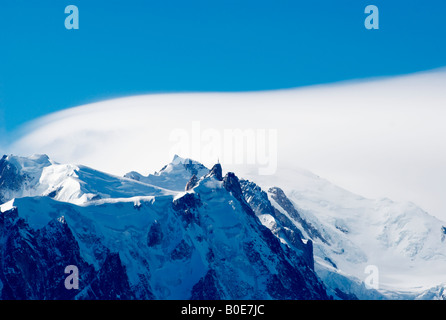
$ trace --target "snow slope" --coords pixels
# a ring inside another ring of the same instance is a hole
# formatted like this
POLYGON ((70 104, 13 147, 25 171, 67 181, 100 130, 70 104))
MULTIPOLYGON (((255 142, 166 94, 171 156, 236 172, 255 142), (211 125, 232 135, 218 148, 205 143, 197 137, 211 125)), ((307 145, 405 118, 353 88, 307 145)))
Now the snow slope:
POLYGON ((0 163, 0 175, 1 179, 0 188, 0 203, 16 198, 27 196, 48 196, 60 201, 68 202, 78 204, 86 203, 90 200, 105 198, 124 198, 133 196, 173 194, 176 192, 163 189, 146 183, 140 182, 134 180, 105 173, 82 165, 64 164, 59 164, 51 160, 45 155, 36 155, 29 157, 10 156, 3 157, 0 163))
POLYGON ((286 215, 301 229, 304 236, 313 240, 315 259, 320 276, 327 282, 332 281, 333 275, 326 270, 364 282, 369 274, 365 272, 367 266, 377 266, 379 273, 379 291, 389 297, 396 298, 392 291, 406 292, 401 297, 415 297, 429 288, 444 282, 446 266, 446 246, 444 241, 446 237, 446 223, 430 215, 412 203, 398 203, 388 199, 367 199, 343 189, 307 171, 299 169, 286 170, 281 169, 275 176, 258 176, 247 173, 244 176, 258 183, 268 194, 272 204, 286 215), (287 208, 286 201, 277 202, 277 196, 273 186, 281 187, 292 208, 287 208), (311 227, 310 229, 302 227, 302 220, 311 227), (293 217, 296 211, 300 217, 293 217))

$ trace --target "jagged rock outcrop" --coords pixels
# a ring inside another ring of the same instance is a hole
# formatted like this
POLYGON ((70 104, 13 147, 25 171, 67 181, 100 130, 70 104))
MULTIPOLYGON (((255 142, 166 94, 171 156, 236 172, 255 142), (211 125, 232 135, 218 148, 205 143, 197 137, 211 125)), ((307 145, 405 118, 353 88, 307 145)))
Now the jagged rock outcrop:
POLYGON ((222 169, 221 164, 218 163, 214 165, 206 176, 208 177, 213 176, 219 181, 222 181, 223 178, 222 173, 222 169))
POLYGON ((186 185, 185 190, 186 191, 188 191, 194 188, 197 184, 199 180, 198 179, 196 175, 194 174, 191 178, 186 185))
POLYGON ((0 279, 2 286, 0 298, 10 300, 60 300, 75 299, 78 295, 84 299, 121 299, 132 298, 132 293, 126 281, 127 276, 125 270, 120 263, 119 256, 111 254, 106 259, 98 273, 95 269, 82 258, 78 243, 67 223, 62 219, 52 219, 43 228, 35 230, 28 225, 25 220, 19 217, 19 210, 15 208, 0 214, 0 241, 4 244, 1 249, 2 254, 0 258, 0 279), (65 271, 66 266, 76 266, 79 272, 80 290, 66 289, 65 280, 68 275, 65 271))
POLYGON ((300 215, 291 202, 280 187, 271 187, 268 191, 273 199, 294 219, 301 224, 304 229, 314 238, 318 238, 323 242, 328 244, 327 240, 320 234, 320 232, 304 219, 300 215))
POLYGON ((274 208, 269 200, 266 192, 262 190, 259 186, 252 182, 247 180, 241 180, 241 187, 245 201, 247 202, 254 211, 257 216, 261 217, 269 216, 273 219, 272 223, 269 227, 274 234, 279 238, 284 240, 289 246, 302 253, 302 255, 312 269, 314 268, 313 245, 311 240, 306 240, 297 226, 287 217, 278 210, 274 208))

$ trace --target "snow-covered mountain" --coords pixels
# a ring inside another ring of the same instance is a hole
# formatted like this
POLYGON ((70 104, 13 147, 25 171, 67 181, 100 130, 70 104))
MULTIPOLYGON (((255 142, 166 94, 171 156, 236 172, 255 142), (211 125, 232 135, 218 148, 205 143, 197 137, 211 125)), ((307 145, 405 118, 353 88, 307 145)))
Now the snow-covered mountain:
POLYGON ((199 179, 210 171, 210 170, 200 163, 191 159, 184 159, 175 154, 172 162, 163 167, 160 171, 145 176, 133 171, 126 174, 123 176, 125 177, 145 183, 176 191, 184 191, 186 185, 194 174, 198 180, 199 179))
POLYGON ((372 200, 353 194, 305 170, 296 169, 279 172, 273 176, 260 176, 243 173, 241 179, 231 172, 224 174, 219 163, 210 170, 196 161, 175 156, 173 161, 156 173, 145 176, 133 171, 121 178, 80 165, 59 164, 42 155, 23 157, 9 155, 0 160, 0 298, 50 299, 314 299, 444 299, 444 270, 446 266, 446 223, 431 216, 413 204, 394 202, 388 199, 372 200), (63 286, 65 265, 79 266, 80 290, 68 290, 63 286), (373 288, 366 286, 369 265, 378 271, 378 285, 373 288))
POLYGON ((313 240, 315 269, 326 285, 332 289, 348 290, 361 299, 412 299, 430 296, 425 291, 432 292, 430 288, 440 286, 445 282, 446 254, 446 223, 430 215, 412 203, 398 203, 386 198, 374 200, 362 197, 339 187, 305 170, 296 169, 279 171, 275 176, 256 176, 245 174, 245 176, 256 181, 267 193, 269 199, 275 208, 288 217, 301 231, 304 238, 313 240), (378 273, 378 290, 364 288, 364 282, 369 275, 367 266, 374 266, 378 273))
POLYGON ((5 202, 0 207, 0 296, 4 299, 260 299, 328 299, 324 285, 317 276, 309 259, 312 255, 312 245, 300 238, 300 251, 292 250, 263 225, 244 199, 238 178, 232 172, 223 176, 219 163, 199 178, 203 165, 182 161, 184 172, 179 173, 176 167, 180 159, 176 158, 159 176, 166 176, 165 184, 158 180, 158 187, 131 179, 112 176, 86 167, 56 164, 43 156, 24 158, 9 156, 3 158, 0 173, 1 193, 5 202), (66 265, 76 265, 79 270, 79 290, 64 289, 65 269, 66 265), (187 171, 189 175, 188 191, 166 190, 174 177, 184 177, 187 171))
POLYGON ((0 202, 3 203, 14 198, 41 196, 48 196, 59 201, 81 204, 103 198, 125 198, 143 195, 159 195, 174 194, 174 192, 146 183, 141 183, 135 180, 104 173, 82 165, 60 164, 50 160, 46 155, 34 155, 30 157, 22 157, 10 155, 2 157, 0 161, 0 202))

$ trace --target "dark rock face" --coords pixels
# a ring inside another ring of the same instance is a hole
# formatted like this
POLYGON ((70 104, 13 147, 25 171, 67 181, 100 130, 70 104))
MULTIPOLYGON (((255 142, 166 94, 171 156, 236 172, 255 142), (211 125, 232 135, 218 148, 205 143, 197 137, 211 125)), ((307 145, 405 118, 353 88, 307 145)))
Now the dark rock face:
POLYGON ((302 241, 304 238, 302 233, 294 223, 278 210, 272 206, 271 202, 269 201, 267 193, 254 183, 246 180, 241 180, 240 183, 244 198, 254 211, 256 215, 267 214, 271 215, 275 220, 277 224, 272 231, 276 237, 284 239, 292 247, 296 250, 302 253, 304 258, 312 269, 314 269, 314 265, 313 248, 311 240, 307 240, 306 244, 302 241))
POLYGON ((149 247, 153 247, 162 243, 163 235, 162 230, 160 225, 156 220, 151 226, 147 236, 147 244, 149 247))
MULTIPOLYGON (((65 297, 65 299, 71 299, 75 297, 77 290, 67 290, 63 282, 68 275, 64 272, 67 265, 75 265, 79 270, 80 277, 79 281, 85 283, 89 282, 94 274, 94 268, 86 263, 80 255, 80 250, 78 244, 71 231, 67 223, 56 220, 52 220, 43 228, 39 230, 36 239, 38 251, 40 255, 40 262, 44 264, 46 268, 43 276, 47 279, 45 287, 45 295, 41 298, 46 297, 50 299, 60 299, 60 297, 65 297)), ((43 268, 36 272, 42 274, 43 268)))
POLYGON ((1 262, 0 279, 3 284, 1 295, 2 299, 72 299, 76 294, 76 290, 67 290, 63 282, 67 276, 64 272, 66 265, 76 265, 82 274, 81 281, 87 281, 91 277, 94 269, 81 258, 78 245, 67 225, 56 220, 50 222, 42 229, 35 231, 29 227, 23 219, 18 218, 17 209, 13 209, 2 214, 0 220, 0 232, 2 240, 6 244, 2 251, 4 252, 1 262))
POLYGON ((202 279, 198 283, 194 285, 191 296, 190 300, 217 300, 224 299, 224 296, 222 295, 222 291, 219 287, 217 281, 217 276, 214 270, 210 269, 202 279))
POLYGON ((187 194, 186 194, 182 197, 177 199, 172 202, 173 208, 176 211, 191 211, 194 209, 196 209, 201 206, 201 201, 198 194, 189 193, 187 194))
POLYGON ((52 191, 47 194, 48 197, 55 198, 60 190, 62 189, 60 188, 58 189, 56 189, 52 191))
POLYGON ((172 204, 173 209, 178 213, 185 224, 188 225, 193 222, 198 223, 200 222, 196 215, 196 211, 202 204, 199 195, 192 193, 188 193, 182 197, 173 201, 172 204))
POLYGON ((91 293, 89 292, 88 297, 93 296, 103 300, 114 300, 118 299, 123 300, 131 300, 135 298, 135 296, 130 287, 125 267, 122 264, 120 257, 118 253, 109 253, 106 258, 99 272, 95 278, 91 283, 91 293))
POLYGON ((242 191, 238 177, 233 173, 232 172, 228 172, 226 176, 223 179, 223 185, 226 190, 232 193, 232 194, 237 200, 241 201, 243 198, 242 191))
POLYGON ((0 293, 0 298, 7 300, 59 300, 76 299, 77 295, 87 299, 131 299, 133 295, 128 284, 127 275, 119 260, 119 256, 109 254, 97 276, 94 267, 85 262, 81 256, 78 244, 71 230, 64 221, 53 220, 39 230, 33 230, 23 219, 18 217, 18 209, 13 209, 0 214, 0 242, 5 243, 0 256, 0 280, 3 287, 0 293), (66 289, 64 280, 69 276, 65 272, 65 268, 70 265, 77 266, 79 273, 79 289, 66 289))
POLYGON ((198 181, 198 179, 195 174, 191 177, 191 178, 186 185, 185 190, 186 191, 188 191, 192 189, 197 185, 198 181))
POLYGON ((332 267, 336 269, 338 268, 336 264, 329 258, 328 257, 324 257, 324 260, 331 264, 332 267))
POLYGON ((9 162, 7 161, 7 157, 5 154, 0 160, 0 204, 1 204, 9 200, 3 196, 3 192, 7 190, 18 191, 23 183, 27 177, 19 174, 19 172, 17 168, 9 162))
POLYGON ((300 223, 306 232, 314 238, 318 238, 325 243, 328 244, 328 242, 320 233, 320 232, 304 219, 299 214, 281 188, 275 187, 271 187, 268 191, 273 199, 294 219, 300 223))
POLYGON ((247 202, 256 213, 257 214, 270 214, 274 213, 274 208, 268 198, 267 194, 257 185, 253 182, 246 180, 240 180, 240 184, 242 191, 244 197, 247 202))
MULTIPOLYGON (((267 245, 274 256, 274 264, 280 273, 272 275, 265 272, 267 283, 267 292, 274 299, 328 299, 323 285, 314 273, 313 249, 311 240, 305 244, 302 241, 302 234, 294 225, 291 221, 282 219, 286 216, 281 215, 282 220, 278 220, 287 223, 286 227, 279 226, 285 230, 289 227, 291 232, 288 237, 298 250, 289 250, 289 248, 282 245, 277 236, 274 235, 271 230, 261 224, 256 215, 253 206, 257 205, 266 210, 270 210, 270 214, 274 217, 279 216, 280 212, 274 210, 265 193, 260 188, 255 185, 247 185, 249 182, 239 180, 236 175, 232 173, 228 173, 223 180, 223 186, 228 191, 240 202, 243 210, 249 216, 252 223, 252 228, 256 229, 261 238, 267 245), (262 203, 250 201, 254 198, 265 200, 262 203)), ((265 259, 252 242, 248 242, 244 247, 250 261, 259 270, 267 270, 265 259)))
POLYGON ((223 178, 222 173, 222 168, 220 164, 218 163, 213 166, 208 175, 209 176, 214 176, 217 180, 222 181, 223 178))
POLYGON ((228 172, 226 176, 223 179, 223 187, 229 192, 239 201, 242 207, 243 211, 252 216, 256 216, 252 208, 247 202, 243 194, 242 187, 238 178, 234 173, 230 172, 228 172))
POLYGON ((33 280, 35 282, 38 277, 36 271, 39 267, 39 258, 32 248, 35 246, 35 234, 31 231, 25 234, 20 231, 27 227, 24 220, 18 218, 17 210, 15 209, 8 211, 10 216, 0 215, 0 232, 2 243, 4 243, 3 253, 0 258, 0 264, 1 268, 0 273, 0 280, 3 285, 1 295, 3 299, 25 299, 29 296, 38 294, 40 287, 34 287, 31 283, 33 280))
POLYGON ((336 295, 343 300, 359 300, 355 294, 350 293, 346 293, 342 291, 338 288, 336 288, 335 291, 336 295))
POLYGON ((171 259, 173 260, 190 259, 191 256, 193 251, 193 248, 183 239, 175 248, 171 253, 171 259))

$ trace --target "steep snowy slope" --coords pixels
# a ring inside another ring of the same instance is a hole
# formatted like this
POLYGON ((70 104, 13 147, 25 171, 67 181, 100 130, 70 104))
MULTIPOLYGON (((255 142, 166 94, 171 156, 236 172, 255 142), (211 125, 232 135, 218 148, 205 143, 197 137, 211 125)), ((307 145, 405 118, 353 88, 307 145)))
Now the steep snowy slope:
MULTIPOLYGON (((405 291, 404 297, 419 295, 424 290, 444 282, 444 271, 446 267, 445 223, 430 215, 412 203, 397 203, 387 199, 372 200, 357 195, 338 187, 306 170, 292 170, 280 171, 274 176, 256 176, 247 174, 243 175, 255 181, 265 190, 268 190, 268 197, 274 207, 290 219, 302 232, 305 238, 313 239, 316 268, 324 281, 335 285, 333 278, 346 277, 362 283, 369 275, 366 271, 366 266, 376 266, 378 271, 379 290, 393 298, 397 297, 390 292, 395 291, 405 291)), ((341 279, 337 285, 343 286, 341 279)))

